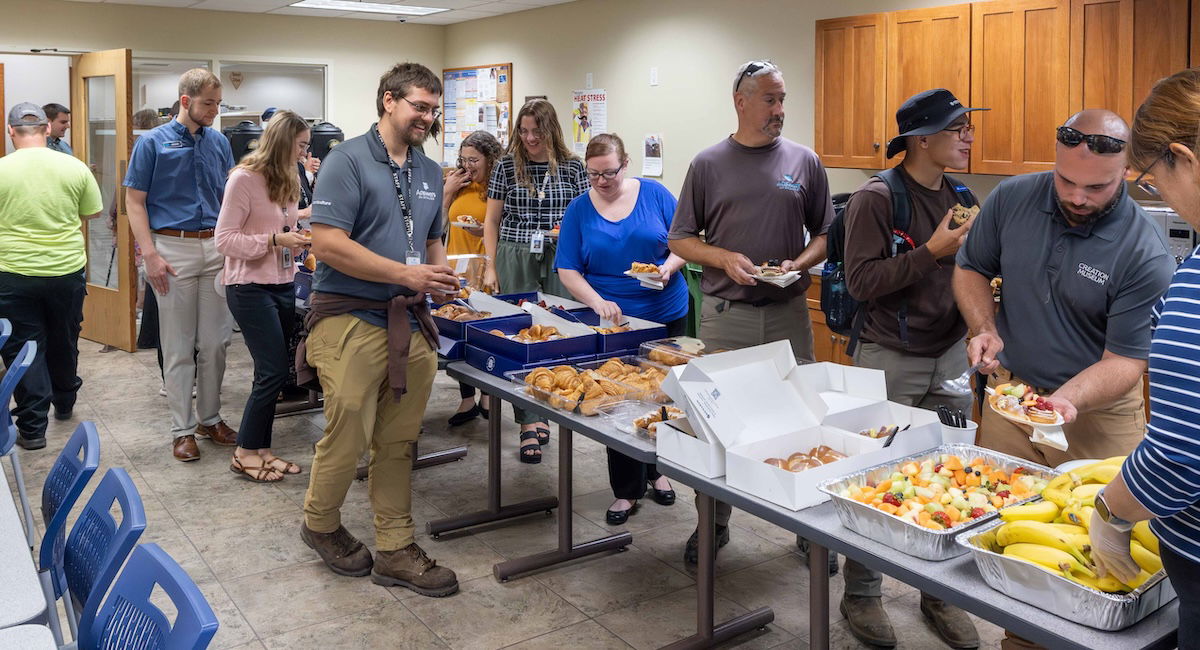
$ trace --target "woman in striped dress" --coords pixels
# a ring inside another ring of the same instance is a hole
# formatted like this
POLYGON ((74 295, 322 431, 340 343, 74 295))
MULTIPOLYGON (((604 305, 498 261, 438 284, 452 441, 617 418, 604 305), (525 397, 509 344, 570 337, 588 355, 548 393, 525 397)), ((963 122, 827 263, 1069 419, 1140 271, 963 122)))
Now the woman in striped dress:
MULTIPOLYGON (((1181 650, 1200 648, 1200 252, 1194 250, 1178 269, 1166 294, 1153 313, 1153 336, 1149 359, 1151 413, 1145 438, 1124 463, 1118 476, 1096 496, 1096 511, 1090 523, 1092 555, 1102 573, 1110 573, 1124 582, 1138 575, 1139 567, 1130 556, 1130 539, 1135 523, 1147 520, 1158 540, 1162 562, 1180 599, 1178 645, 1181 650)), ((1143 172, 1137 184, 1150 194, 1161 196, 1193 229, 1200 230, 1200 67, 1178 73, 1157 83, 1135 116, 1130 151, 1130 166, 1143 172)))

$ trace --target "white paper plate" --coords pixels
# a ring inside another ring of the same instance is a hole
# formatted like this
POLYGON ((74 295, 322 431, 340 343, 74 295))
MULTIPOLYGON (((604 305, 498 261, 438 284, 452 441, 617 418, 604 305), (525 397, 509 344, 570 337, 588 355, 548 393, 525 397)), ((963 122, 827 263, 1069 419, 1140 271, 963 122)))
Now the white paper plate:
POLYGON ((1014 415, 996 408, 992 403, 990 397, 987 401, 990 408, 1002 417, 1016 423, 1033 427, 1044 426, 1042 427, 1063 426, 1064 420, 1061 413, 1056 412, 1057 420, 1053 423, 1036 423, 1023 417, 1014 415))
POLYGON ((773 285, 781 288, 786 287, 798 280, 800 276, 800 271, 790 271, 778 276, 772 276, 752 275, 758 281, 773 285))
POLYGON ((450 224, 452 227, 467 228, 473 228, 482 227, 484 224, 473 224, 466 222, 455 221, 450 224))
POLYGON ((661 274, 657 273, 643 272, 634 272, 629 270, 625 270, 624 275, 641 280, 646 280, 657 281, 661 274))
POLYGON ((1103 459, 1077 459, 1075 460, 1067 461, 1056 467, 1056 471, 1063 472, 1071 471, 1080 467, 1099 462, 1103 459))

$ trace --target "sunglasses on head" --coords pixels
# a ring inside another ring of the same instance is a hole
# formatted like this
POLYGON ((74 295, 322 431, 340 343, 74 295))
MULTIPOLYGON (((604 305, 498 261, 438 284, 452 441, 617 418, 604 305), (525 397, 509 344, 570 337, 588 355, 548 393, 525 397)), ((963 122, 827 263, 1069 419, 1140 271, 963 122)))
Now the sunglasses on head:
POLYGON ((739 77, 735 87, 734 92, 737 92, 743 80, 748 77, 752 77, 767 66, 763 63, 753 62, 748 64, 739 77))
POLYGON ((1057 141, 1068 147, 1075 147, 1086 141, 1088 149, 1097 154, 1112 154, 1121 153, 1126 148, 1126 141, 1109 136, 1096 134, 1085 134, 1071 127, 1061 125, 1057 130, 1057 141))

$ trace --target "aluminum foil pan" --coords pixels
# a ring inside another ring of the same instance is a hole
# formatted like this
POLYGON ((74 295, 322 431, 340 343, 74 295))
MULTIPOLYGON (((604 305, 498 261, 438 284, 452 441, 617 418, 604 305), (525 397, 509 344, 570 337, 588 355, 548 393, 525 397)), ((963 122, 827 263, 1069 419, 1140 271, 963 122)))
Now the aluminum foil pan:
MULTIPOLYGON (((941 532, 925 528, 857 501, 841 496, 840 491, 852 485, 885 480, 901 466, 910 461, 920 462, 945 454, 957 455, 966 461, 980 456, 999 469, 1010 472, 1019 466, 1025 468, 1029 473, 1049 480, 1058 474, 1054 470, 1022 459, 972 445, 960 444, 949 444, 864 469, 850 475, 827 481, 819 485, 819 489, 829 495, 843 526, 860 534, 915 557, 933 561, 946 560, 967 553, 967 549, 955 544, 954 536, 961 532, 997 518, 998 514, 994 512, 941 532)), ((1015 503, 1023 503, 1033 500, 1036 496, 1015 503)))
POLYGON ((1162 570, 1130 594, 1111 594, 1089 588, 1025 562, 1004 556, 995 545, 995 531, 1003 522, 996 520, 987 525, 956 534, 957 544, 972 554, 983 579, 988 585, 1004 594, 1076 623, 1105 631, 1117 631, 1133 625, 1176 598, 1176 593, 1162 570))

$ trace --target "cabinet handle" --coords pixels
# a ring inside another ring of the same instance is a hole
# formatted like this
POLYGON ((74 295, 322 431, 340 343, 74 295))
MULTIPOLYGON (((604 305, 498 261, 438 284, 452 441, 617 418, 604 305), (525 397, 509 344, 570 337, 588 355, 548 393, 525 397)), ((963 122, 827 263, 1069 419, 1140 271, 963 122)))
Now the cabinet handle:
POLYGON ((877 151, 880 149, 881 145, 879 142, 874 142, 873 144, 873 148, 877 151))

